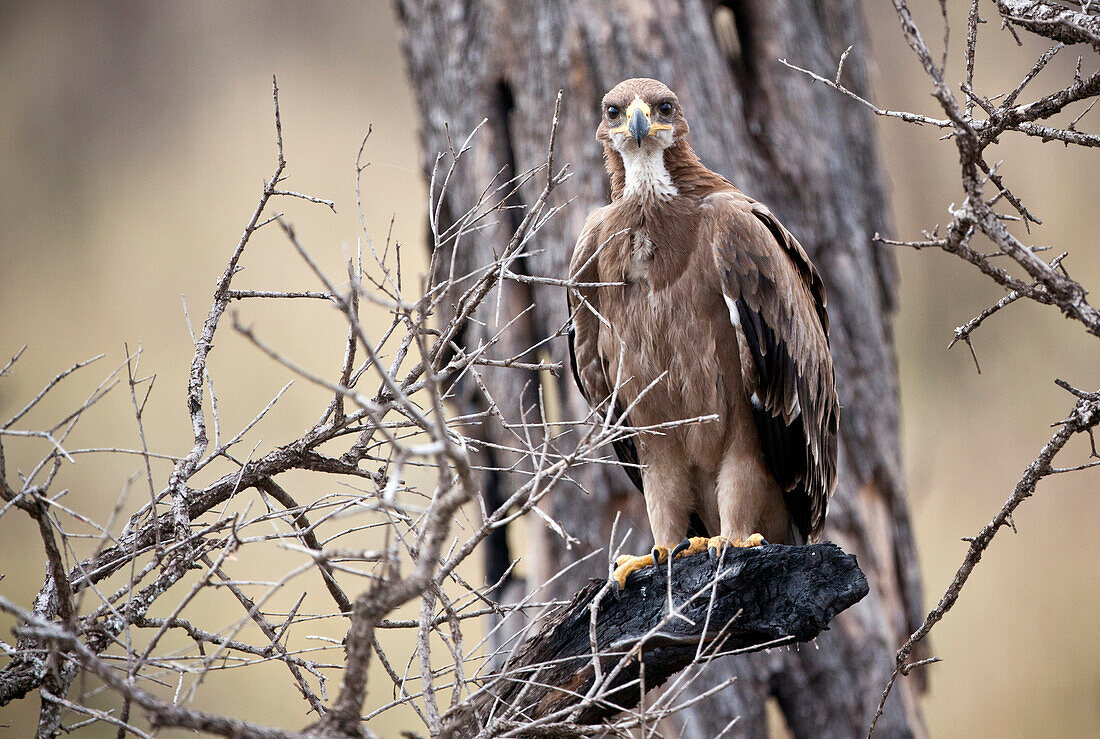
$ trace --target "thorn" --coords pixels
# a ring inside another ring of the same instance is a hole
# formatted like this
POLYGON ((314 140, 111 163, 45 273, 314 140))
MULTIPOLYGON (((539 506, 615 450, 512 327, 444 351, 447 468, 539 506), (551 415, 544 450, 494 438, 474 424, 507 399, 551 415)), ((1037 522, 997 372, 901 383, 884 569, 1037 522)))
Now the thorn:
POLYGON ((970 350, 978 375, 982 374, 982 373, 974 347, 969 336, 964 339, 966 344, 970 350))

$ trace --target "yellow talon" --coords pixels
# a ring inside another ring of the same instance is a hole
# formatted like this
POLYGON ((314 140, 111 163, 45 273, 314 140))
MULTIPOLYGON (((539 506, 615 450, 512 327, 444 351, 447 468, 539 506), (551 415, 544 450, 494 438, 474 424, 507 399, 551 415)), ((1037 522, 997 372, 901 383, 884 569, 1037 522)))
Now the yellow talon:
POLYGON ((677 554, 677 557, 687 557, 706 550, 708 547, 709 539, 705 537, 693 537, 688 540, 690 544, 677 554))
MULTIPOLYGON (((676 553, 676 557, 690 556, 709 549, 712 555, 718 555, 726 546, 743 547, 751 547, 760 546, 766 543, 762 535, 756 533, 747 538, 733 540, 720 536, 710 538, 702 537, 693 537, 686 541, 688 545, 676 553)), ((622 555, 616 558, 614 571, 612 577, 621 589, 625 588, 628 577, 637 570, 667 561, 670 549, 659 545, 649 554, 636 556, 630 555, 622 555)))
POLYGON ((755 533, 744 539, 738 539, 732 542, 732 546, 742 548, 750 548, 764 545, 766 541, 762 535, 758 533, 755 533))
POLYGON ((749 548, 761 546, 767 543, 763 536, 759 533, 755 533, 746 538, 730 539, 726 537, 722 536, 713 537, 707 540, 707 548, 711 549, 711 554, 717 556, 727 546, 742 548, 749 548))
POLYGON ((616 567, 612 576, 617 583, 620 589, 624 589, 629 575, 636 571, 652 565, 666 561, 668 556, 668 547, 655 547, 650 554, 636 556, 622 555, 615 560, 616 567))

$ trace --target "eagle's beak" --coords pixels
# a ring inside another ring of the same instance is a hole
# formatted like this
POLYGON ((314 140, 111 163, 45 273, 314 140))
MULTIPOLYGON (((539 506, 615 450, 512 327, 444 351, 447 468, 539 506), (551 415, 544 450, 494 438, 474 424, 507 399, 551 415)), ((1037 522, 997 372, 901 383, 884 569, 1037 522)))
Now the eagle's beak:
POLYGON ((628 110, 629 117, 628 130, 630 134, 636 141, 640 148, 643 139, 649 134, 651 128, 648 111, 643 108, 649 108, 643 103, 639 106, 635 103, 629 107, 633 110, 628 110))
POLYGON ((615 128, 609 129, 609 134, 628 134, 635 139, 639 148, 644 138, 659 131, 672 129, 671 125, 658 122, 654 123, 651 119, 651 108, 637 96, 626 109, 626 122, 615 128))

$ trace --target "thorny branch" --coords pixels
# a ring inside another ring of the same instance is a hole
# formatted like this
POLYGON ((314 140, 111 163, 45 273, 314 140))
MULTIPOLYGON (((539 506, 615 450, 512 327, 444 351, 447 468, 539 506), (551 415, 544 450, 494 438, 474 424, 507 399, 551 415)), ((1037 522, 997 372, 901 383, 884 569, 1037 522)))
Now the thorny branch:
MULTIPOLYGON (((524 482, 494 510, 485 506, 470 457, 479 424, 504 417, 480 375, 483 367, 559 372, 559 365, 538 360, 541 343, 510 357, 493 353, 517 318, 501 321, 483 345, 460 349, 458 339, 480 304, 494 300, 504 281, 539 280, 573 291, 581 285, 559 275, 527 275, 512 267, 529 251, 540 229, 562 209, 553 193, 571 174, 553 160, 562 97, 557 98, 544 164, 510 179, 488 182, 477 202, 445 229, 437 216, 453 174, 475 143, 476 132, 438 159, 431 187, 433 269, 417 287, 402 270, 401 246, 390 235, 378 247, 367 232, 359 186, 366 136, 356 162, 356 198, 362 230, 358 252, 339 279, 325 272, 304 239, 272 204, 286 197, 335 208, 334 202, 287 189, 278 87, 272 82, 277 163, 214 289, 209 311, 194 332, 185 408, 191 431, 190 450, 181 454, 149 449, 145 408, 154 386, 140 345, 72 412, 46 425, 31 423, 43 397, 67 386, 93 359, 60 373, 0 427, 0 515, 26 515, 38 531, 46 567, 45 583, 29 608, 0 598, 0 609, 18 621, 15 644, 0 643, 6 663, 0 670, 0 707, 37 691, 42 699, 37 735, 49 737, 78 726, 104 722, 123 735, 146 736, 168 726, 227 736, 370 736, 364 716, 369 666, 376 658, 392 681, 392 700, 377 700, 368 711, 371 718, 410 706, 432 735, 442 732, 444 717, 462 712, 483 685, 509 678, 488 668, 506 663, 516 640, 493 652, 490 636, 471 638, 469 623, 490 613, 532 625, 559 602, 548 602, 538 589, 516 605, 499 606, 487 596, 497 584, 470 584, 459 570, 491 533, 527 513, 569 542, 571 535, 538 504, 580 464, 609 464, 605 445, 629 432, 660 433, 663 428, 710 419, 678 419, 646 429, 625 429, 612 414, 549 423, 544 408, 524 409, 524 421, 505 424, 515 439, 506 451, 527 461, 498 469, 524 482), (288 383, 239 430, 224 427, 209 360, 212 350, 231 342, 329 394, 330 401, 298 437, 271 447, 254 438, 270 412, 292 385, 288 383), (191 708, 212 674, 281 662, 289 687, 302 698, 302 734, 191 708), (318 368, 281 343, 261 319, 249 324, 240 312, 291 299, 304 310, 328 309, 347 337, 340 367, 318 368), (59 479, 79 474, 87 454, 123 454, 141 461, 106 522, 65 505, 59 479), (255 233, 275 223, 302 260, 309 282, 294 291, 237 285, 255 233), (71 430, 115 385, 124 371, 139 444, 95 449, 68 448, 71 430), (504 209, 516 207, 513 195, 529 184, 539 189, 526 206, 506 249, 470 275, 438 262, 504 209), (297 564, 260 582, 239 578, 241 553, 278 551, 297 557, 297 564), (485 413, 456 417, 446 403, 460 381, 484 395, 485 413), (237 619, 215 627, 197 602, 217 598, 237 619), (141 479, 149 497, 126 519, 131 482, 141 479), (342 641, 315 634, 309 625, 340 622, 347 633, 342 641), (369 330, 359 314, 362 303, 389 317, 369 330), (315 576, 324 586, 323 605, 315 604, 302 580, 315 576), (419 618, 395 618, 394 611, 410 601, 419 601, 419 618), (90 702, 105 690, 118 698, 115 710, 90 702), (4 456, 17 442, 20 466, 15 470, 4 456), (442 300, 454 301, 446 322, 438 316, 442 300), (227 313, 235 334, 217 334, 227 313), (301 473, 312 474, 315 485, 303 486, 301 473), (78 539, 91 529, 91 547, 78 539)), ((604 724, 601 730, 618 733, 651 720, 637 711, 604 724)), ((510 735, 523 729, 513 716, 490 732, 510 735)), ((18 370, 22 349, 0 371, 3 378, 18 370)), ((671 700, 652 707, 662 716, 680 709, 671 700)))
MULTIPOLYGON (((412 293, 397 241, 377 248, 367 232, 359 186, 365 137, 356 162, 356 199, 363 231, 357 257, 348 263, 347 280, 327 276, 288 221, 270 206, 286 196, 335 208, 334 202, 282 188, 286 171, 277 88, 273 83, 277 163, 215 289, 209 310, 197 334, 186 388, 193 444, 183 456, 148 450, 142 412, 153 382, 138 375, 142 350, 129 355, 74 411, 47 425, 27 426, 41 399, 67 383, 93 359, 60 373, 0 427, 0 518, 16 508, 34 524, 46 564, 45 582, 30 608, 0 599, 0 608, 21 622, 15 644, 0 643, 7 663, 0 671, 0 707, 36 691, 43 697, 38 734, 55 736, 67 715, 145 737, 128 708, 139 707, 151 729, 174 726, 227 736, 283 737, 300 735, 186 707, 209 673, 281 661, 307 712, 317 713, 306 733, 370 736, 363 718, 369 664, 375 656, 392 682, 392 699, 369 709, 370 718, 409 705, 432 734, 498 686, 523 681, 517 701, 537 690, 553 663, 526 665, 524 676, 492 672, 520 642, 511 639, 498 655, 484 648, 491 638, 471 639, 463 625, 490 612, 505 619, 527 612, 529 628, 559 603, 540 601, 538 590, 514 606, 500 607, 486 597, 495 585, 471 586, 457 570, 491 532, 528 512, 567 540, 570 535, 537 504, 579 464, 608 462, 600 448, 628 432, 609 411, 589 420, 506 424, 515 440, 506 450, 531 462, 500 468, 501 473, 524 476, 525 484, 494 510, 486 510, 471 472, 472 430, 500 412, 479 373, 482 367, 558 371, 557 365, 534 360, 538 347, 513 356, 493 356, 494 345, 515 319, 494 327, 497 337, 474 350, 457 348, 463 328, 506 281, 541 281, 575 291, 577 283, 557 275, 524 275, 512 269, 546 222, 560 211, 551 195, 570 173, 553 162, 560 103, 559 95, 544 164, 510 179, 488 182, 476 204, 441 225, 440 212, 453 174, 474 144, 477 130, 437 160, 429 202, 432 249, 431 278, 412 293), (232 436, 222 430, 208 360, 220 322, 233 301, 252 307, 274 299, 331 307, 347 332, 343 361, 334 373, 311 367, 232 314, 237 336, 294 375, 331 393, 328 407, 300 436, 270 449, 243 446, 287 387, 232 436), (140 456, 151 499, 119 527, 114 520, 126 506, 127 484, 111 518, 102 524, 66 506, 57 482, 85 453, 140 456), (316 283, 289 292, 233 286, 252 235, 272 222, 279 224, 316 283), (67 446, 73 427, 112 389, 125 367, 141 448, 74 449, 67 446), (497 259, 468 275, 441 261, 531 183, 541 188, 497 259), (269 582, 234 581, 229 553, 271 546, 301 555, 300 565, 269 582), (224 593, 242 612, 237 621, 214 630, 196 622, 190 607, 198 592, 224 593), (274 604, 310 572, 321 578, 331 605, 310 611, 302 590, 281 613, 274 604), (460 380, 484 394, 484 414, 448 416, 447 400, 460 380), (285 474, 295 470, 342 483, 335 493, 301 493, 285 474), (35 442, 46 450, 27 469, 9 470, 4 447, 35 442), (328 619, 348 619, 344 642, 310 636, 303 628, 328 619), (385 310, 390 320, 378 336, 364 329, 360 302, 385 310), (401 657, 380 635, 405 630, 413 635, 418 656, 401 657), (122 711, 106 711, 86 704, 102 688, 118 694, 122 711), (419 618, 393 618, 396 607, 420 599, 419 618), (375 550, 349 547, 361 532, 377 532, 375 550), (75 527, 91 528, 94 547, 74 547, 75 527), (161 618, 148 613, 171 593, 180 596, 161 618), (102 687, 73 687, 83 671, 102 680, 102 687), (169 632, 187 636, 189 647, 164 647, 169 632), (260 644, 241 634, 247 625, 259 626, 260 644), (436 311, 445 299, 454 303, 444 324, 436 311), (413 481, 421 468, 435 475, 431 485, 413 481), (330 701, 326 683, 338 676, 339 689, 330 701), (212 482, 198 483, 197 474, 218 469, 212 482)), ((1051 3, 995 0, 1004 27, 1039 34, 1055 42, 1012 91, 986 96, 973 89, 979 18, 977 1, 971 6, 965 43, 966 78, 955 94, 945 77, 947 65, 930 53, 903 0, 894 0, 904 34, 930 80, 940 116, 883 109, 843 86, 844 51, 834 75, 800 70, 881 116, 942 129, 958 149, 964 197, 948 224, 917 241, 880 241, 915 248, 935 247, 957 255, 1006 289, 1005 298, 956 330, 954 341, 966 342, 990 315, 1023 298, 1058 309, 1099 337, 1100 315, 1059 258, 1044 262, 1005 223, 1040 224, 987 157, 1002 136, 1019 135, 1089 147, 1100 146, 1100 135, 1077 130, 1088 108, 1066 125, 1052 120, 1100 94, 1100 73, 1076 76, 1064 88, 1026 103, 1017 103, 1031 81, 1068 45, 1100 49, 1097 14, 1086 4, 1078 10, 1051 3), (987 254, 973 245, 978 233, 992 240, 997 250, 987 254), (1003 267, 995 259, 1007 256, 1020 270, 1003 267)), ((915 649, 952 606, 991 540, 1045 476, 1094 466, 1053 467, 1053 460, 1075 434, 1092 433, 1100 417, 1100 394, 1065 387, 1077 398, 1075 408, 1027 470, 1000 512, 972 541, 962 565, 940 602, 901 649, 869 734, 899 675, 932 660, 910 661, 915 649)), ((690 705, 676 699, 701 670, 685 670, 660 699, 600 726, 576 727, 576 706, 600 706, 627 663, 591 661, 601 678, 567 710, 541 717, 489 714, 483 736, 530 733, 623 734, 690 705)), ((22 349, 0 371, 4 378, 17 369, 22 349)), ((703 417, 669 423, 707 423, 703 417)))
MULTIPOLYGON (((961 206, 951 208, 952 220, 942 230, 938 227, 920 241, 878 240, 882 243, 919 249, 935 247, 960 257, 1008 290, 1003 298, 955 330, 949 347, 962 340, 974 352, 971 336, 990 316, 1023 298, 1058 307, 1066 317, 1082 325, 1088 334, 1100 337, 1100 313, 1087 300, 1088 292, 1065 268, 1066 252, 1048 263, 1036 256, 1044 247, 1026 245, 1006 224, 1019 221, 1030 234, 1030 225, 1041 223, 1012 191, 994 166, 989 166, 988 152, 1004 135, 1020 134, 1044 141, 1089 147, 1100 146, 1100 135, 1076 130, 1100 94, 1100 71, 1082 76, 1080 58, 1074 76, 1062 88, 1024 104, 1017 102, 1024 90, 1063 48, 1080 44, 1100 52, 1100 16, 1089 2, 1067 5, 1033 0, 992 0, 1002 26, 1015 36, 1018 28, 1056 42, 1036 62, 1014 89, 996 94, 982 94, 973 87, 981 15, 978 0, 971 1, 964 47, 965 77, 956 95, 947 79, 947 51, 938 63, 924 40, 905 0, 893 0, 904 37, 925 71, 943 117, 883 109, 841 85, 840 64, 835 79, 782 62, 841 93, 879 115, 943 129, 958 151, 964 197, 961 206), (1067 113, 1069 105, 1093 101, 1066 124, 1052 124, 1051 119, 1067 113), (1023 279, 993 260, 1007 255, 1027 275, 1023 279), (980 233, 997 247, 993 253, 983 253, 972 244, 980 233), (997 208, 1003 199, 1015 213, 1002 213, 997 208)), ((937 605, 896 654, 896 665, 867 731, 870 738, 899 675, 908 675, 912 668, 939 660, 933 658, 909 662, 914 650, 957 601, 962 588, 995 534, 1005 525, 1015 528, 1011 516, 1021 502, 1033 493, 1040 479, 1060 472, 1091 468, 1094 462, 1060 469, 1051 466, 1054 458, 1075 434, 1091 434, 1100 418, 1100 394, 1080 391, 1058 382, 1076 397, 1076 406, 1027 469, 1001 510, 978 535, 967 540, 971 543, 961 566, 937 605)), ((949 39, 946 13, 944 40, 949 39)))
POLYGON ((992 520, 974 537, 968 539, 969 547, 963 562, 943 596, 922 623, 897 652, 896 666, 886 687, 869 729, 868 736, 872 734, 887 699, 899 675, 907 675, 916 664, 910 664, 908 660, 914 649, 953 606, 968 578, 996 534, 1004 526, 1015 528, 1012 516, 1017 507, 1035 492, 1037 484, 1041 479, 1059 471, 1052 466, 1053 459, 1076 433, 1091 433, 1100 420, 1100 392, 1082 392, 1068 387, 1077 397, 1076 405, 1068 417, 1059 424, 1058 430, 1042 449, 1037 457, 1027 468, 1008 499, 992 520))

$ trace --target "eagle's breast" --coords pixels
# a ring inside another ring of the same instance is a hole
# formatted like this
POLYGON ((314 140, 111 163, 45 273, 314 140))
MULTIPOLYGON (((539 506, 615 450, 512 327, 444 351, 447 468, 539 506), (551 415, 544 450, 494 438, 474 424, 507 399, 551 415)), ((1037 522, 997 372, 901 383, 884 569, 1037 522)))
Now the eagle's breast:
POLYGON ((632 209, 629 200, 618 205, 623 219, 607 228, 619 229, 633 219, 628 231, 610 242, 600 258, 599 280, 624 282, 619 286, 600 288, 601 306, 608 323, 599 325, 599 344, 608 377, 621 377, 620 399, 624 406, 632 406, 631 421, 637 425, 661 424, 673 420, 713 415, 719 418, 709 423, 687 425, 666 430, 664 434, 682 438, 683 448, 691 450, 693 464, 704 458, 720 459, 730 413, 729 387, 740 387, 738 343, 726 316, 723 296, 710 265, 711 256, 697 244, 698 232, 683 210, 683 203, 671 201, 663 208, 632 209))
POLYGON ((647 279, 649 267, 654 257, 654 244, 645 227, 633 229, 631 237, 631 247, 629 259, 625 269, 626 281, 633 284, 647 279))

